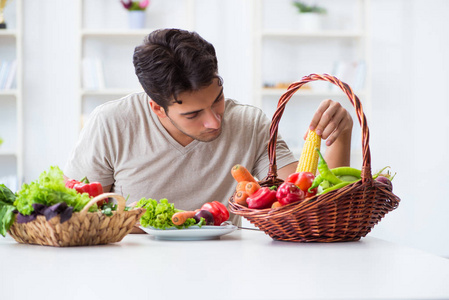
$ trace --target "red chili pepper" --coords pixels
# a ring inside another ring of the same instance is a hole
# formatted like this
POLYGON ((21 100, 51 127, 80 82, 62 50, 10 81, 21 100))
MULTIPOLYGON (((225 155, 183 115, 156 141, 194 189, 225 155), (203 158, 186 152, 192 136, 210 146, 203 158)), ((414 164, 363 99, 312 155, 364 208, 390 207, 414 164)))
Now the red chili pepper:
POLYGON ((317 188, 312 189, 310 193, 308 190, 312 185, 313 182, 315 178, 314 174, 310 172, 297 172, 299 173, 294 173, 288 176, 288 177, 285 182, 289 182, 293 183, 301 189, 305 194, 305 198, 308 198, 314 196, 317 192, 317 188))
POLYGON ((286 205, 295 202, 300 201, 304 199, 304 191, 301 190, 298 186, 293 183, 289 182, 283 182, 278 188, 276 195, 277 200, 278 200, 281 205, 286 205))
POLYGON ((276 197, 276 187, 274 186, 270 188, 268 187, 262 187, 256 191, 253 195, 249 196, 247 199, 248 208, 255 209, 259 209, 268 208, 277 200, 276 197))

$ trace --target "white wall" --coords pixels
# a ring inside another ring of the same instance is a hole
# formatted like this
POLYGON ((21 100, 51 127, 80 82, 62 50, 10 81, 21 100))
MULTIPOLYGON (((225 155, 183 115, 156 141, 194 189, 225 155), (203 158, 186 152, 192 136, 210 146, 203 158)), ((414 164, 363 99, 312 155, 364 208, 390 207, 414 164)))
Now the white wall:
POLYGON ((371 149, 374 165, 391 165, 398 174, 394 180, 395 192, 402 200, 398 209, 387 216, 373 231, 373 235, 382 237, 449 257, 449 203, 446 191, 447 183, 446 171, 449 167, 449 159, 444 150, 449 146, 448 119, 449 49, 449 20, 446 15, 449 10, 449 2, 443 0, 385 1, 372 1, 373 65, 373 118, 370 123, 371 135, 371 149))
MULTIPOLYGON (((394 180, 394 191, 402 200, 398 209, 390 213, 374 229, 371 235, 380 237, 449 257, 449 201, 445 190, 449 158, 443 150, 449 146, 448 133, 449 120, 446 115, 448 103, 449 64, 447 56, 449 48, 449 19, 445 16, 449 8, 449 0, 376 0, 371 3, 373 78, 373 94, 372 115, 369 121, 371 137, 370 143, 373 169, 388 165, 398 174, 394 180)), ((51 165, 63 166, 76 140, 78 132, 77 80, 78 72, 74 57, 77 53, 77 1, 24 0, 24 63, 25 171, 26 181, 33 180, 51 165)), ((222 75, 226 85, 226 96, 235 98, 243 102, 251 102, 251 60, 250 9, 248 1, 202 1, 215 8, 197 18, 198 32, 216 45, 222 75)))

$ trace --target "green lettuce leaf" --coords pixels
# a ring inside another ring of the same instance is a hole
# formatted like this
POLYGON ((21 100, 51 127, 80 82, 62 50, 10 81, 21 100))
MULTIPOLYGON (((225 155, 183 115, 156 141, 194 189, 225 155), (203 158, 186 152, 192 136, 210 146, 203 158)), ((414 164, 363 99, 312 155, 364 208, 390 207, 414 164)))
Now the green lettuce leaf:
MULTIPOLYGON (((34 210, 31 204, 38 203, 45 205, 51 206, 60 202, 65 202, 69 206, 73 207, 73 212, 78 212, 91 200, 87 193, 80 194, 76 190, 65 187, 64 179, 62 170, 57 166, 53 166, 47 171, 42 172, 37 180, 28 184, 24 184, 17 193, 17 197, 13 204, 22 215, 30 215, 34 210)), ((89 211, 95 211, 99 208, 94 204, 89 211)))
POLYGON ((15 208, 14 206, 8 205, 2 206, 0 203, 0 234, 4 237, 5 237, 7 232, 12 224, 14 223, 15 219, 15 213, 14 215, 15 208))
POLYGON ((0 205, 2 204, 6 205, 8 204, 12 205, 14 202, 16 198, 16 196, 8 187, 3 184, 0 184, 0 205))
POLYGON ((136 207, 142 207, 146 209, 146 212, 142 216, 140 220, 140 224, 145 227, 153 227, 159 229, 164 229, 172 227, 175 227, 179 229, 189 227, 193 225, 197 225, 193 218, 189 218, 183 225, 179 226, 175 226, 171 220, 174 213, 182 211, 175 208, 173 203, 169 203, 167 199, 160 199, 159 201, 152 199, 141 198, 136 205, 136 207))
POLYGON ((0 184, 0 234, 4 237, 15 219, 15 215, 14 212, 16 208, 13 205, 16 198, 15 194, 7 187, 3 184, 0 184))

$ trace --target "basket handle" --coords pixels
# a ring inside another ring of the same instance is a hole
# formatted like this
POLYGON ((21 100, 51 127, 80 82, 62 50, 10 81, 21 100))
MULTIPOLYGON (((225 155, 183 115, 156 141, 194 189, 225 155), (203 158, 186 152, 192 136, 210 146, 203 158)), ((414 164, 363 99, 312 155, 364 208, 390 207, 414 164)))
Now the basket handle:
POLYGON ((360 101, 348 84, 341 81, 332 75, 324 74, 312 74, 303 77, 300 81, 290 84, 286 92, 281 97, 278 102, 277 108, 272 118, 272 121, 270 127, 270 139, 268 145, 268 154, 270 163, 269 170, 266 180, 273 180, 277 178, 276 155, 276 146, 278 130, 278 126, 286 105, 295 92, 301 88, 305 84, 312 81, 316 81, 320 80, 329 82, 340 87, 347 96, 355 109, 362 133, 362 148, 363 162, 361 172, 362 182, 366 182, 368 180, 372 181, 371 168, 371 161, 369 145, 369 131, 366 118, 360 101))
POLYGON ((121 195, 114 193, 103 193, 91 199, 85 206, 81 211, 81 213, 87 213, 90 207, 94 204, 101 200, 111 197, 116 199, 118 203, 117 212, 118 213, 120 213, 124 211, 126 204, 126 199, 121 195))

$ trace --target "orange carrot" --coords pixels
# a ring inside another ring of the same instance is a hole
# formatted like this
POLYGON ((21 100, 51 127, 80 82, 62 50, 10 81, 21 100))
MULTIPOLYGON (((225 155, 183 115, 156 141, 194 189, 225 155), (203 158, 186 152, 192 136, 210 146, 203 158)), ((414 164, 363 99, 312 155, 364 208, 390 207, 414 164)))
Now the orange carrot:
POLYGON ((245 192, 244 191, 240 191, 235 194, 234 199, 235 203, 239 204, 243 206, 247 207, 247 204, 246 199, 247 199, 249 195, 245 192))
POLYGON ((179 226, 185 223, 188 218, 192 218, 195 216, 196 212, 197 211, 181 211, 183 212, 178 212, 174 214, 173 213, 172 220, 173 224, 179 226))
POLYGON ((236 187, 236 192, 243 191, 245 191, 246 187, 246 185, 250 182, 248 181, 242 181, 238 183, 236 187))
POLYGON ((278 208, 282 206, 279 201, 277 201, 273 203, 271 208, 273 209, 278 208))
POLYGON ((250 182, 246 184, 245 189, 246 193, 250 196, 254 194, 259 188, 260 190, 260 185, 256 182, 250 182))
POLYGON ((243 166, 239 164, 237 164, 231 169, 231 173, 234 178, 237 182, 246 181, 252 182, 256 182, 255 178, 254 178, 248 170, 243 166))

